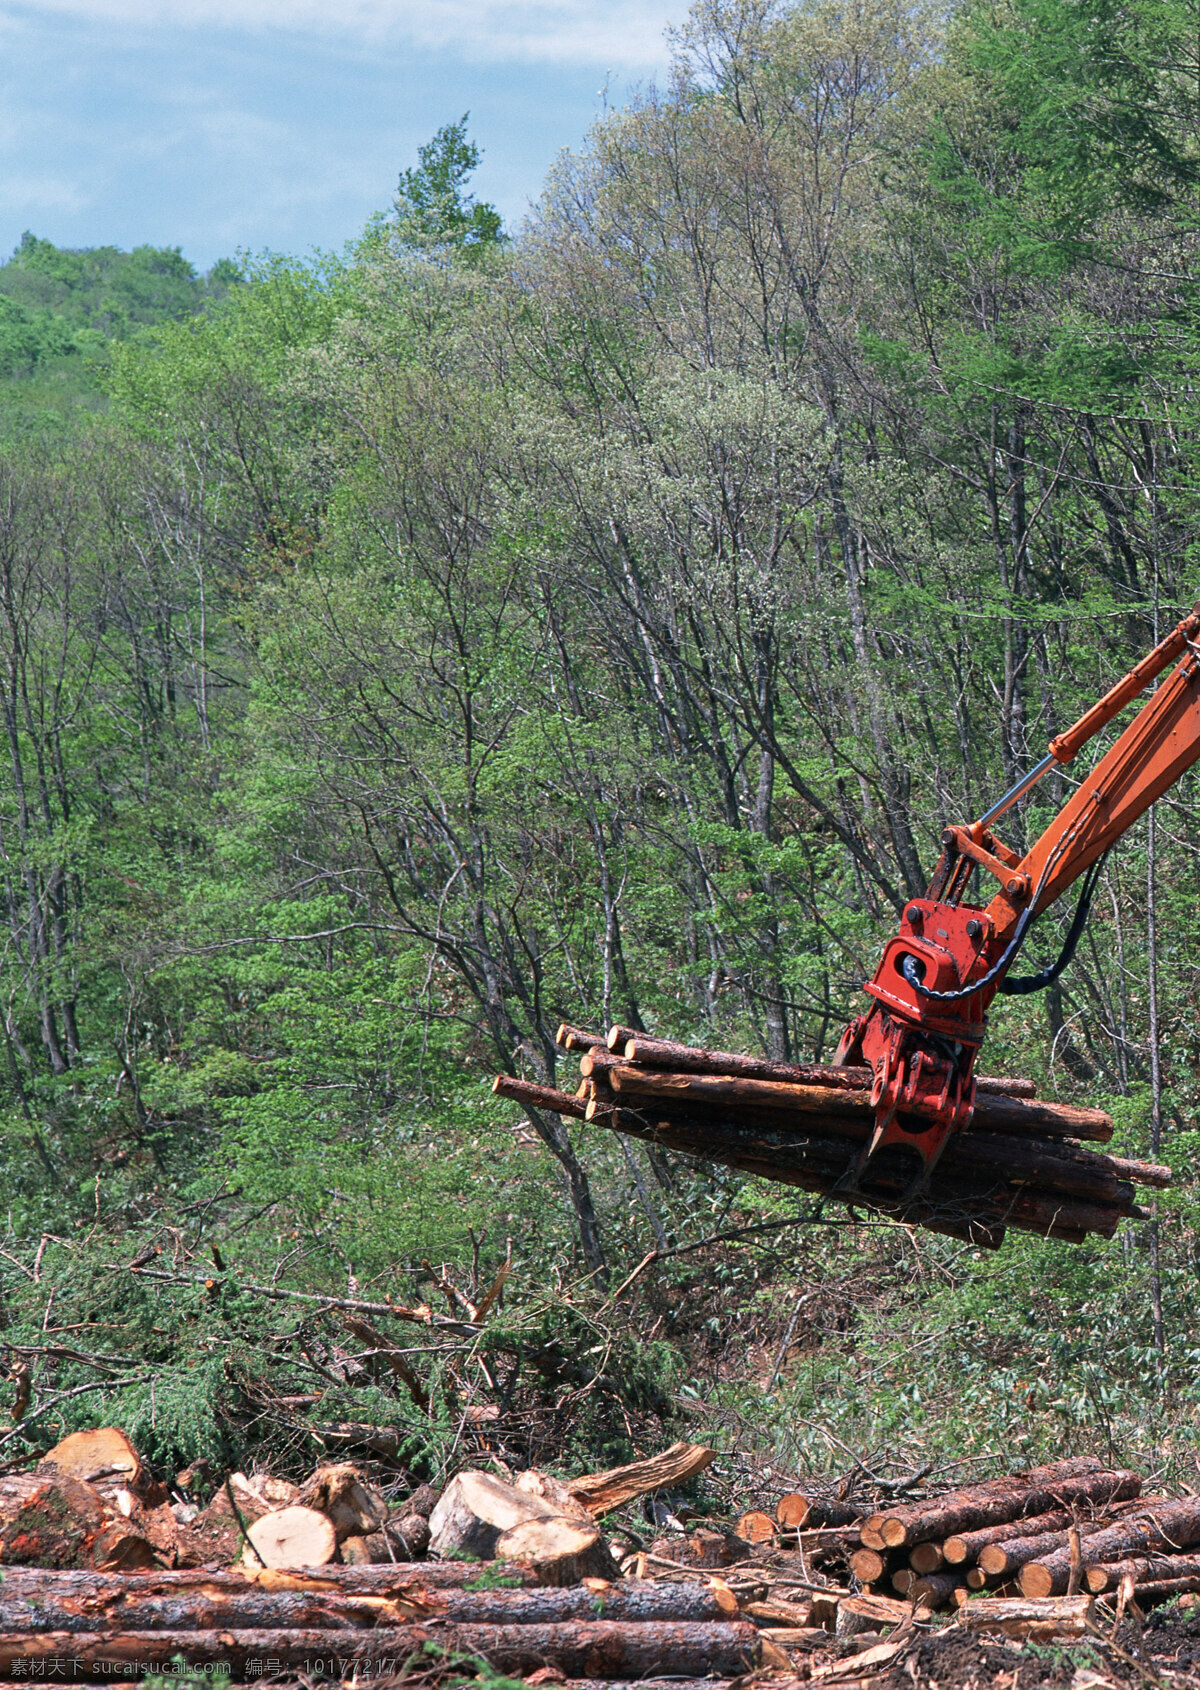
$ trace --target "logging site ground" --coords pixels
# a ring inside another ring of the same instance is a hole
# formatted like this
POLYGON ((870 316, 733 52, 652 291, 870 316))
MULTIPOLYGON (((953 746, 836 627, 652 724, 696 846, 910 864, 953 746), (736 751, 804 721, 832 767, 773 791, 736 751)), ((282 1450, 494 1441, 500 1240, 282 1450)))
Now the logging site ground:
POLYGON ((537 1683, 765 1676, 889 1688, 1200 1683, 1200 1326, 1200 896, 1195 631, 1200 470, 1195 9, 1014 0, 1003 9, 700 1, 675 39, 674 75, 601 118, 516 229, 470 191, 478 150, 464 118, 400 161, 396 200, 338 257, 239 256, 199 274, 175 248, 68 250, 30 232, 0 269, 0 1011, 0 1677, 26 1673, 14 1635, 87 1576, 97 1662, 127 1608, 162 1640, 175 1580, 215 1580, 177 1652, 201 1671, 203 1623, 279 1636, 239 1674, 304 1678, 297 1626, 422 1628, 461 1647, 395 1669, 416 1690, 464 1655, 537 1683), (243 1590, 230 1570, 259 1519, 296 1509, 328 1588, 243 1590), (465 1474, 500 1486, 506 1523, 462 1528, 484 1582, 463 1594, 418 1539, 465 1474), (854 1174, 877 1123, 872 1084, 908 1118, 960 1126, 923 1191, 885 1150, 854 1174), (95 1468, 38 1476, 65 1438, 101 1432, 129 1440, 140 1491, 95 1468), (711 1454, 592 1513, 585 1482, 680 1447, 711 1454), (1047 755, 1136 664, 1175 638, 1096 730, 1047 755), (521 1624, 484 1602, 499 1536, 510 1540, 521 1624), (21 1550, 48 1483, 74 1547, 21 1550), (927 1511, 877 1548, 861 1536, 886 1509, 927 1511), (347 1526, 326 1467, 371 1497, 347 1526), (634 1625, 585 1616, 585 1577, 634 1625), (947 986, 975 967, 977 1020, 947 986), (1038 1518, 1042 1542, 1013 1551, 1013 1523, 1038 1518), (888 1011, 862 989, 887 967, 888 1011))

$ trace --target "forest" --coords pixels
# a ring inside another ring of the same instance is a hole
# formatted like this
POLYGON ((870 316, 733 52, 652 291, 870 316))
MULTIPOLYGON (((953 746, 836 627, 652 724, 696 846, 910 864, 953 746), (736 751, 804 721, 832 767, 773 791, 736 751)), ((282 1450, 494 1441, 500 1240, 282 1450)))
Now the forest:
MULTIPOLYGON (((77 1426, 121 1425, 152 1462, 307 1471, 325 1450, 365 1446, 428 1478, 473 1449, 517 1465, 617 1462, 680 1435, 786 1474, 1095 1453, 1197 1483, 1197 1097, 1200 1092, 1200 783, 1188 774, 1108 859, 1073 967, 1044 994, 996 1002, 986 1066, 1114 1114, 1117 1151, 1170 1162, 1178 1183, 1109 1244, 1012 1239, 995 1255, 867 1215, 818 1211, 789 1191, 493 1098, 497 1071, 574 1088, 556 1026, 622 1024, 722 1049, 827 1062, 906 900, 925 889, 946 823, 974 819, 1190 607, 1200 591, 1199 63, 1194 11, 1169 0, 967 0, 952 11, 894 0, 696 0, 664 84, 603 115, 515 231, 469 192, 478 153, 465 121, 449 122, 401 175, 396 199, 341 256, 240 256, 200 277, 176 249, 66 251, 28 234, 0 273, 0 844, 4 897, 0 1079, 0 1463, 28 1458, 77 1426)), ((1008 843, 1022 850, 1083 776, 1092 747, 1006 818, 1008 843)), ((1042 918, 1028 960, 1054 957, 1068 913, 1042 918)))

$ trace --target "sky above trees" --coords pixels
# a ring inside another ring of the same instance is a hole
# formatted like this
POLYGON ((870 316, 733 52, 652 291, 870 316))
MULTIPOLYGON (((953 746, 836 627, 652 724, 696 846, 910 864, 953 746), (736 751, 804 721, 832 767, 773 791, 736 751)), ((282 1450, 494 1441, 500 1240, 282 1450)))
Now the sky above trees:
POLYGON ((394 197, 398 175, 439 126, 471 111, 470 132, 484 153, 474 186, 512 225, 519 222, 559 150, 577 145, 605 102, 622 104, 633 87, 662 72, 668 57, 662 31, 685 16, 684 4, 553 0, 500 4, 485 0, 353 0, 336 8, 299 0, 38 0, 33 4, 0 4, 0 253, 12 250, 26 228, 63 246, 178 245, 200 269, 235 251, 337 249, 394 197))

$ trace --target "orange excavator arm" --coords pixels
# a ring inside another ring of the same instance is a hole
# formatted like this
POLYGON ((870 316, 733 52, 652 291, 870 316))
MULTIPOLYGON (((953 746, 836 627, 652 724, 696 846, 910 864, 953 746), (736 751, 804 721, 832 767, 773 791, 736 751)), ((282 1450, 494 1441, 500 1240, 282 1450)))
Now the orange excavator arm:
POLYGON ((948 827, 942 835, 944 851, 925 898, 911 900, 867 990, 873 1006, 845 1030, 836 1061, 872 1067, 876 1131, 853 1174, 884 1146, 905 1145, 916 1155, 912 1190, 924 1184, 949 1138, 968 1124, 974 1107, 973 1063, 985 1031, 987 1010, 996 992, 1025 992, 1050 983, 1068 960, 1084 921, 1095 877, 1109 848, 1200 758, 1200 614, 1200 605, 1071 728, 1051 741, 1046 757, 973 825, 948 827), (1023 858, 1004 845, 991 825, 1056 765, 1062 765, 1172 664, 1176 665, 1023 858), (1082 876, 1089 876, 1060 964, 1028 981, 1008 977, 1033 920, 1082 876), (1000 889, 986 906, 967 905, 963 895, 976 868, 996 878, 1000 889))

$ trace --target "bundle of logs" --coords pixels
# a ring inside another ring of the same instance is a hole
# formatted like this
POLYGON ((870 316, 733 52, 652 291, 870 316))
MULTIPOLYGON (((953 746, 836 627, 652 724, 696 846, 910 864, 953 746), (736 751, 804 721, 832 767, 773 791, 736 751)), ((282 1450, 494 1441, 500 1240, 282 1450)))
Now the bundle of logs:
POLYGON ((872 1133, 871 1070, 797 1065, 687 1046, 615 1025, 605 1037, 563 1024, 557 1033, 560 1047, 579 1054, 582 1083, 574 1095, 505 1075, 497 1077, 493 1091, 532 1108, 552 1111, 680 1152, 867 1208, 991 1249, 1000 1246, 1008 1226, 1077 1244, 1093 1234, 1111 1238, 1123 1217, 1147 1218, 1134 1201, 1135 1185, 1165 1188, 1172 1180, 1170 1168, 1088 1150, 1079 1140, 1108 1142, 1114 1129, 1108 1114, 1036 1098, 1031 1081, 981 1077, 971 1126, 951 1140, 937 1166, 931 1188, 914 1198, 904 1197, 913 1173, 908 1152, 886 1150, 854 1182, 846 1178, 872 1133))
POLYGON ((225 1669, 237 1680, 278 1677, 341 1680, 396 1675, 433 1648, 453 1656, 482 1657, 495 1672, 530 1674, 548 1665, 565 1679, 645 1679, 661 1673, 684 1678, 739 1675, 757 1664, 762 1647, 754 1624, 738 1617, 738 1599, 718 1584, 610 1584, 598 1579, 566 1589, 540 1587, 530 1569, 509 1565, 502 1588, 485 1588, 494 1571, 491 1563, 459 1562, 408 1567, 327 1567, 315 1572, 254 1569, 113 1574, 8 1568, 0 1592, 0 1679, 51 1677, 70 1682, 179 1672, 179 1663, 225 1669))
POLYGON ((1200 1591, 1200 1497, 1143 1496, 1139 1474, 1105 1467, 1098 1459, 1086 1456, 1002 1477, 919 1502, 872 1514, 855 1529, 860 1545, 848 1554, 849 1569, 863 1586, 931 1609, 958 1606, 967 1616, 977 1593, 1034 1599, 1119 1592, 1123 1585, 1143 1606, 1200 1591))

